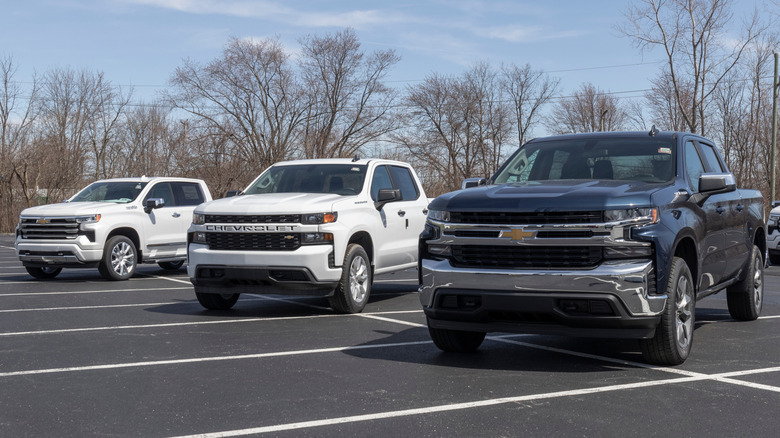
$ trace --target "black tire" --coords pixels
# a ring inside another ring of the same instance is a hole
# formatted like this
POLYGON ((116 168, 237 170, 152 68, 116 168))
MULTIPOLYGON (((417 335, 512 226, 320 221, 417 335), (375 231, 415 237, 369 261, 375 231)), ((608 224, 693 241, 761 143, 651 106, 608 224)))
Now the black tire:
POLYGON ((62 270, 62 268, 52 267, 45 266, 47 267, 24 267, 30 275, 37 279, 51 279, 56 277, 62 270))
POLYGON ((158 266, 163 269, 173 271, 179 270, 183 265, 184 264, 184 260, 180 260, 178 261, 174 261, 158 262, 158 266))
POLYGON ((342 267, 342 275, 336 288, 333 294, 329 299, 329 304, 334 311, 347 314, 358 313, 363 310, 368 301, 372 285, 373 277, 369 258, 363 247, 358 244, 350 244, 347 248, 342 267))
POLYGON ((135 245, 132 240, 125 236, 121 235, 117 235, 112 237, 108 240, 104 249, 103 257, 99 265, 99 272, 105 279, 116 281, 126 280, 132 277, 136 269, 137 263, 137 251, 135 245))
POLYGON ((689 355, 693 341, 695 314, 695 292, 693 279, 688 266, 682 258, 674 257, 670 274, 666 289, 667 293, 666 305, 659 324, 653 338, 640 341, 642 352, 646 361, 652 364, 663 365, 678 365, 683 363, 689 355))
POLYGON ((756 320, 759 316, 761 312, 763 304, 764 286, 764 261, 758 247, 754 245, 751 255, 750 263, 745 278, 738 282, 727 288, 727 299, 729 312, 735 320, 748 321, 756 320))
POLYGON ((780 253, 774 253, 774 254, 770 252, 769 255, 769 259, 772 265, 776 266, 780 266, 780 253))
POLYGON ((437 347, 446 352, 468 353, 476 351, 482 343, 487 333, 481 332, 460 331, 454 330, 433 328, 429 325, 428 329, 431 337, 437 347))
POLYGON ((232 308, 237 301, 240 295, 239 293, 231 294, 225 294, 203 293, 196 292, 196 296, 200 304, 205 308, 211 310, 228 310, 232 308))

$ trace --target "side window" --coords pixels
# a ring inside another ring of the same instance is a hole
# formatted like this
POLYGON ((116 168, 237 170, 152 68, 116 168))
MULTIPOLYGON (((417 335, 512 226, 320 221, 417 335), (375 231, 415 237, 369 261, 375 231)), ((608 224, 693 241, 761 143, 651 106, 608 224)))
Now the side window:
POLYGON ((710 169, 715 172, 723 172, 725 171, 718 157, 716 152, 712 146, 707 144, 699 143, 702 153, 708 164, 710 169))
POLYGON ((198 205, 204 202, 204 197, 200 185, 196 183, 178 182, 172 182, 171 184, 176 201, 175 205, 180 206, 191 206, 198 205))
POLYGON ((165 182, 161 183, 158 183, 154 185, 144 200, 144 204, 146 201, 146 199, 153 198, 162 198, 165 202, 165 207, 170 207, 176 205, 174 197, 172 192, 170 183, 165 182))
POLYGON ((694 144, 692 141, 687 141, 685 147, 685 166, 689 185, 695 192, 699 192, 699 178, 704 172, 704 167, 694 144))
POLYGON ((380 189, 392 189, 393 187, 391 179, 386 166, 378 166, 374 171, 371 187, 371 197, 375 202, 378 198, 378 193, 380 189))
POLYGON ((400 189, 403 201, 408 201, 417 199, 419 196, 419 191, 408 168, 397 166, 388 166, 394 183, 395 183, 395 187, 400 189))

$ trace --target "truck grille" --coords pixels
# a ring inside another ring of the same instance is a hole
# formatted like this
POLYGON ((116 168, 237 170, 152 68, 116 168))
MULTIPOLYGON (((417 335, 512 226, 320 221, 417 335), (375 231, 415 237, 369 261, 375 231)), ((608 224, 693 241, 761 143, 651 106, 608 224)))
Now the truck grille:
POLYGON ((74 239, 78 236, 79 226, 75 218, 21 218, 20 231, 22 238, 29 239, 74 239))
POLYGON ((603 211, 576 211, 554 212, 485 212, 481 211, 469 212, 460 211, 450 213, 450 221, 454 223, 473 224, 494 224, 527 225, 568 224, 599 223, 603 222, 603 211))
POLYGON ((586 268, 596 266, 603 258, 603 247, 592 246, 576 247, 567 246, 563 247, 511 246, 465 245, 453 245, 452 250, 452 264, 457 267, 474 268, 586 268))
POLYGON ((247 251, 290 251, 295 250, 300 247, 301 233, 206 233, 206 241, 210 248, 216 250, 247 251))
POLYGON ((208 223, 301 223, 301 215, 297 214, 288 214, 286 215, 206 215, 204 220, 208 223))

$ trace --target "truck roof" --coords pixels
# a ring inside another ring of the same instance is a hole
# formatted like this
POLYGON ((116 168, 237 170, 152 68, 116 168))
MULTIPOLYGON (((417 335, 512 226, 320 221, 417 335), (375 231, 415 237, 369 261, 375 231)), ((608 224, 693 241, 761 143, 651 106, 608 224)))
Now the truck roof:
POLYGON ((284 161, 276 163, 272 166, 300 165, 313 164, 348 164, 366 165, 372 162, 380 162, 384 164, 394 164, 398 165, 409 166, 409 164, 401 161, 385 159, 369 158, 357 158, 332 158, 308 159, 284 161))
POLYGON ((98 180, 93 182, 153 182, 161 180, 169 181, 190 182, 204 182, 200 179, 191 178, 175 177, 151 177, 144 176, 140 177, 135 177, 113 178, 98 180))
POLYGON ((569 139, 610 138, 631 138, 650 137, 664 139, 676 140, 679 135, 693 136, 697 138, 704 139, 704 137, 693 133, 674 131, 655 131, 652 135, 649 131, 607 131, 583 133, 557 135, 544 137, 534 138, 526 143, 542 141, 547 141, 569 139))

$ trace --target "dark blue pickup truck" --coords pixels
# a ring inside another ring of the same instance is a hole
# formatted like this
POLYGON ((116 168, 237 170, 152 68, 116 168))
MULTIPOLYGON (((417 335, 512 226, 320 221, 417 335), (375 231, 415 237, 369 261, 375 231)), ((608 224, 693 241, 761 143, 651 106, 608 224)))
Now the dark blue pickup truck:
POLYGON ((421 236, 419 251, 420 298, 433 342, 443 351, 470 352, 479 348, 487 332, 527 333, 638 339, 646 362, 672 366, 686 361, 692 347, 696 301, 726 289, 729 313, 737 320, 754 320, 761 314, 766 247, 763 196, 756 190, 738 189, 710 139, 684 132, 659 132, 654 128, 649 132, 606 132, 538 138, 525 144, 488 180, 465 180, 464 189, 437 197, 430 205, 425 229, 421 236))

